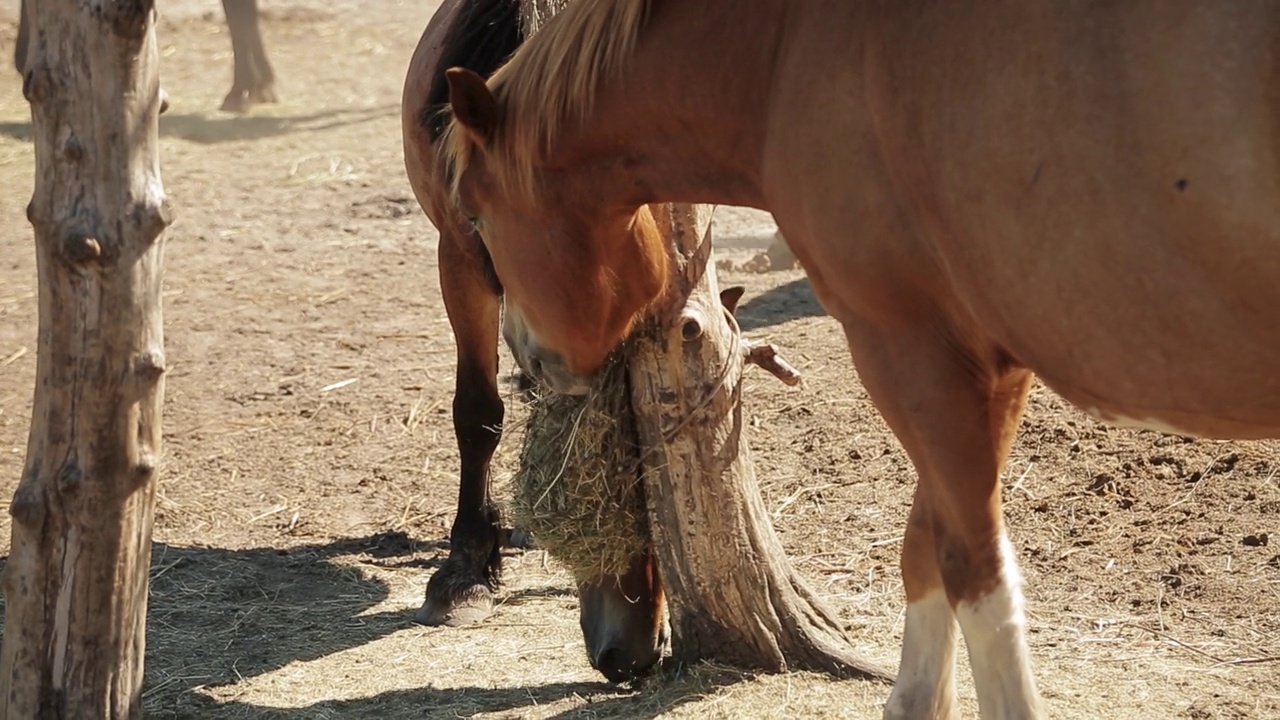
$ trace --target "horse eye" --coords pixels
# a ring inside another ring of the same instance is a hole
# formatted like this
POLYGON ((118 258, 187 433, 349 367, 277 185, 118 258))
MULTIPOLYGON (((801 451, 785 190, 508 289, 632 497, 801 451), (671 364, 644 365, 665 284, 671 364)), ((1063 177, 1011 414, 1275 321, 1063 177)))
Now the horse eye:
POLYGON ((467 220, 473 230, 479 231, 480 221, 479 217, 468 217, 467 220))

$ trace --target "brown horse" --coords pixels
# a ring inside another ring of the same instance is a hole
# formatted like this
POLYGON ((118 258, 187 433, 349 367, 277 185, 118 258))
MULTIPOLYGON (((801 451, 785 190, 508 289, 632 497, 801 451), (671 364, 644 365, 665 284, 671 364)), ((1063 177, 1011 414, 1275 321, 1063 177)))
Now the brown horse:
POLYGON ((842 324, 861 381, 918 470, 919 481, 904 540, 902 570, 908 605, 899 679, 885 707, 886 718, 955 718, 954 658, 957 627, 968 646, 981 713, 986 718, 1036 717, 1042 710, 1029 659, 1019 572, 1001 513, 1000 476, 1034 372, 1062 396, 1104 420, 1218 438, 1280 437, 1280 83, 1275 73, 1280 14, 1272 3, 1207 0, 1136 0, 1124 3, 787 0, 580 0, 548 23, 487 83, 465 69, 448 71, 453 118, 446 140, 460 209, 480 231, 498 274, 527 326, 525 351, 552 381, 574 390, 657 299, 669 254, 637 231, 646 203, 669 201, 742 205, 771 210, 829 312, 842 324))
MULTIPOLYGON (((518 0, 446 0, 428 23, 409 66, 402 105, 406 170, 418 201, 439 232, 439 271, 444 304, 458 346, 453 418, 461 459, 458 507, 451 533, 450 556, 429 582, 426 600, 415 619, 427 625, 461 625, 480 620, 492 611, 492 593, 499 579, 501 535, 497 510, 489 495, 490 461, 500 439, 504 408, 498 389, 498 340, 503 290, 485 248, 472 227, 451 202, 438 141, 445 126, 448 89, 443 70, 456 65, 487 76, 521 43, 518 0)), ((651 552, 635 558, 626 575, 595 578, 579 586, 581 623, 591 664, 612 681, 623 681, 651 667, 659 658, 664 641, 663 593, 651 552)), ((520 321, 513 313, 506 313, 507 337, 519 337, 520 321)))
MULTIPOLYGON (((234 60, 233 86, 226 96, 221 106, 222 111, 244 112, 255 104, 277 102, 274 72, 268 60, 260 29, 260 21, 257 0, 221 0, 231 36, 234 60)), ((28 18, 25 8, 27 0, 21 0, 19 14, 19 25, 14 54, 14 64, 19 74, 25 75, 29 40, 28 18)))

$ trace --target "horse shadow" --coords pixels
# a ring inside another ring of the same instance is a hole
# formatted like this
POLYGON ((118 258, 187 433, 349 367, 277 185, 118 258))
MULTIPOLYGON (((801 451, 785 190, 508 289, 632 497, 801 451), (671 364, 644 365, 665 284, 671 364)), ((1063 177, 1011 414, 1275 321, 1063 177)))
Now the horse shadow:
POLYGON ((808 317, 820 317, 828 315, 818 301, 807 278, 802 277, 759 294, 737 307, 735 314, 739 327, 744 331, 759 330, 791 320, 808 317))
POLYGON ((419 546, 402 533, 388 532, 357 538, 285 548, 266 547, 237 550, 177 546, 158 543, 153 546, 149 607, 144 707, 148 717, 199 717, 210 699, 195 690, 238 684, 243 678, 265 675, 292 663, 318 659, 371 642, 412 625, 411 615, 403 610, 368 612, 390 596, 388 584, 341 560, 349 558, 395 567, 418 565, 419 546))
POLYGON ((267 708, 237 701, 207 707, 199 716, 213 720, 267 720, 309 720, 329 718, 381 720, 394 718, 499 716, 513 718, 531 715, 556 720, 598 720, 605 717, 623 720, 648 720, 665 715, 683 705, 705 699, 724 687, 749 680, 755 673, 703 665, 692 671, 681 669, 660 671, 661 676, 636 687, 627 687, 598 682, 560 682, 514 687, 471 686, 447 688, 424 688, 390 691, 363 698, 321 701, 299 708, 267 708), (567 699, 579 700, 572 707, 556 712, 547 707, 567 699))
POLYGON ((346 556, 395 567, 431 545, 412 543, 405 534, 395 532, 284 549, 268 547, 237 550, 179 546, 153 542, 148 609, 143 705, 147 717, 201 718, 209 700, 196 689, 233 685, 245 678, 266 674, 294 662, 312 660, 365 644, 412 625, 412 613, 401 610, 367 612, 389 597, 388 584, 338 560, 346 556))
POLYGON ((365 108, 339 109, 296 115, 273 115, 269 114, 233 115, 222 113, 166 113, 160 117, 160 133, 162 137, 172 137, 205 144, 214 144, 224 142, 254 140, 282 135, 306 132, 315 132, 360 124, 384 118, 401 111, 397 103, 365 108))
MULTIPOLYGON (((276 719, 430 717, 432 708, 447 708, 451 714, 516 713, 569 698, 592 697, 591 702, 555 716, 651 718, 698 696, 698 689, 679 679, 660 682, 652 692, 587 681, 522 684, 518 687, 423 687, 385 692, 367 697, 321 701, 299 708, 268 707, 241 700, 211 697, 205 690, 233 687, 247 679, 350 650, 415 626, 410 609, 374 610, 390 596, 390 585, 362 568, 369 566, 392 570, 438 568, 447 553, 448 541, 416 542, 402 532, 384 532, 356 538, 282 548, 268 547, 233 549, 152 544, 143 708, 147 718, 253 720, 276 719)), ((542 585, 508 593, 504 602, 575 595, 571 588, 542 585)))
MULTIPOLYGON (((269 113, 242 115, 208 112, 175 113, 171 110, 160 117, 159 134, 165 138, 176 138, 202 144, 214 144, 239 141, 249 141, 302 132, 315 132, 359 124, 380 119, 399 112, 399 105, 386 104, 379 106, 364 108, 327 110, 313 113, 289 115, 273 115, 269 113)), ((32 125, 28 122, 0 122, 0 134, 21 141, 32 141, 32 125)))
MULTIPOLYGON (((651 685, 651 691, 613 685, 602 680, 520 684, 515 687, 421 687, 383 692, 366 697, 323 700, 298 708, 269 707, 242 700, 214 698, 200 690, 237 685, 247 678, 352 649, 413 626, 411 610, 369 611, 390 596, 388 584, 341 560, 347 559, 392 570, 438 568, 448 551, 448 541, 415 542, 402 532, 384 532, 363 537, 281 549, 268 547, 240 550, 182 547, 158 543, 153 546, 144 703, 147 718, 201 718, 235 720, 312 720, 316 718, 362 718, 433 717, 433 707, 455 717, 491 713, 512 717, 564 699, 587 697, 593 701, 553 716, 557 718, 598 717, 652 718, 698 696, 682 673, 665 672, 667 679, 651 685)), ((577 596, 572 588, 561 585, 528 586, 505 594, 505 605, 539 599, 577 596)), ((706 678, 697 678, 698 686, 707 686, 706 678)))

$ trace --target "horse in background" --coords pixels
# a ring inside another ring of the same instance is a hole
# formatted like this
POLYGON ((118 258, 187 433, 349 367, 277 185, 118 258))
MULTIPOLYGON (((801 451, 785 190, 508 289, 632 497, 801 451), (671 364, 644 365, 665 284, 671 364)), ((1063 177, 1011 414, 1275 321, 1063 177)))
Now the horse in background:
POLYGON ((647 203, 672 202, 750 206, 771 212, 827 311, 842 324, 861 383, 912 461, 919 478, 903 542, 901 567, 907 603, 900 672, 884 711, 886 718, 956 718, 955 659, 958 632, 967 643, 981 715, 989 720, 1043 715, 1028 648, 1020 573, 1001 507, 1001 476, 1035 372, 1055 392, 1103 421, 1213 438, 1280 438, 1280 141, 1274 71, 1280 16, 1270 4, 1190 0, 1136 0, 1125 3, 940 2, 577 0, 528 40, 489 80, 459 67, 447 71, 452 118, 442 140, 458 209, 480 235, 512 310, 526 326, 515 354, 526 370, 565 391, 578 391, 639 320, 651 314, 671 270, 669 248, 645 231, 647 203))
MULTIPOLYGON (((450 536, 450 555, 429 581, 425 602, 414 618, 425 625, 467 625, 490 615, 500 575, 503 537, 498 510, 490 496, 490 462, 500 440, 505 409, 498 388, 499 325, 508 339, 520 336, 520 317, 509 308, 503 313, 503 285, 481 237, 450 200, 448 178, 439 143, 447 122, 448 85, 444 73, 449 67, 463 67, 482 76, 491 73, 523 42, 524 32, 519 0, 445 0, 425 29, 408 69, 401 108, 406 170, 416 198, 440 234, 438 263, 443 300, 457 346, 456 383, 452 411, 461 460, 458 505, 450 536)), ((624 681, 644 672, 658 661, 665 641, 663 592, 652 551, 636 557, 625 575, 597 577, 579 585, 580 619, 590 663, 613 682, 624 681)))
MULTIPOLYGON (((243 113, 256 104, 277 102, 274 71, 268 59, 261 31, 257 0, 221 0, 231 39, 234 58, 233 86, 223 100, 220 109, 230 112, 243 113)), ((30 32, 25 0, 21 0, 19 12, 19 24, 14 54, 14 65, 20 75, 25 75, 28 53, 30 32)))

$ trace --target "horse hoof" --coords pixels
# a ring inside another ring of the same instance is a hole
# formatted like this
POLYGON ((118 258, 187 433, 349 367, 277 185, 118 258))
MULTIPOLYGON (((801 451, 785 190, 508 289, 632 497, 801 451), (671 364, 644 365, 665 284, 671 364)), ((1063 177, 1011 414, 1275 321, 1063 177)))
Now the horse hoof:
POLYGON ((429 596, 421 608, 415 613, 414 620, 418 624, 429 626, 459 627, 478 623, 492 614, 493 610, 492 594, 481 585, 477 585, 463 598, 456 599, 452 602, 441 602, 429 596))
POLYGON ((512 528, 504 530, 505 538, 505 546, 514 549, 530 550, 536 548, 535 539, 531 532, 518 528, 512 528))
POLYGON ((274 85, 267 85, 250 90, 248 94, 249 102, 255 104, 271 104, 278 103, 279 101, 274 85))
POLYGON ((252 107, 253 103, 245 91, 236 90, 232 90, 225 98, 219 109, 225 112, 238 113, 245 113, 252 107))

